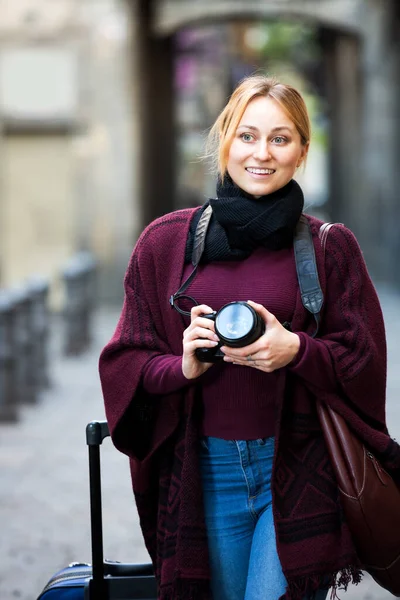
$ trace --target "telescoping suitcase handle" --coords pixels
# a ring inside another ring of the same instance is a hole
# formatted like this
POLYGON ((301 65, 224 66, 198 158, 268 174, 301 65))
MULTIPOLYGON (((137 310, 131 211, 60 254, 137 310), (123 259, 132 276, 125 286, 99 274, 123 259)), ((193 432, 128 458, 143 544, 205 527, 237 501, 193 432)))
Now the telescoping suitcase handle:
POLYGON ((113 600, 115 590, 116 596, 122 600, 134 599, 147 600, 156 598, 156 584, 151 564, 140 564, 104 563, 102 513, 101 477, 100 460, 100 446, 105 438, 110 436, 108 425, 106 421, 91 421, 86 428, 86 439, 89 455, 90 507, 91 525, 92 565, 92 577, 85 598, 87 600, 113 600), (130 584, 128 580, 132 581, 132 594, 125 595, 126 584, 130 584))
POLYGON ((102 512, 101 477, 100 460, 100 446, 105 438, 111 435, 110 434, 107 421, 93 421, 86 426, 86 441, 88 446, 89 458, 90 503, 91 529, 92 567, 92 584, 93 596, 102 600, 107 600, 107 591, 104 579, 104 558, 103 545, 102 512))

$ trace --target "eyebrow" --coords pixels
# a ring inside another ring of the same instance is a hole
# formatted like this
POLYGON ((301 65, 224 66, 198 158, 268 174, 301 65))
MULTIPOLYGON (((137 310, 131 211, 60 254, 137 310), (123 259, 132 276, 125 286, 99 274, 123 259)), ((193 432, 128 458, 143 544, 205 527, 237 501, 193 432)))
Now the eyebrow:
MULTIPOLYGON (((277 126, 272 129, 271 132, 275 133, 276 132, 286 130, 290 132, 292 132, 292 130, 290 127, 286 126, 277 126)), ((259 131, 259 129, 257 127, 250 125, 243 124, 238 126, 238 129, 244 128, 249 129, 255 131, 259 131)))

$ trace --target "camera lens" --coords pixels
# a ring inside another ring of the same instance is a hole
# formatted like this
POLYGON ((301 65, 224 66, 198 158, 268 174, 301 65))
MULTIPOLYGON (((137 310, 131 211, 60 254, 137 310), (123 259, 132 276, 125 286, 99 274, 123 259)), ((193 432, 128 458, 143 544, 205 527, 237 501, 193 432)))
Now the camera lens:
POLYGON ((233 302, 224 306, 218 311, 215 322, 215 330, 221 341, 227 345, 233 347, 242 347, 252 343, 262 335, 264 327, 263 321, 252 307, 245 302, 233 302))

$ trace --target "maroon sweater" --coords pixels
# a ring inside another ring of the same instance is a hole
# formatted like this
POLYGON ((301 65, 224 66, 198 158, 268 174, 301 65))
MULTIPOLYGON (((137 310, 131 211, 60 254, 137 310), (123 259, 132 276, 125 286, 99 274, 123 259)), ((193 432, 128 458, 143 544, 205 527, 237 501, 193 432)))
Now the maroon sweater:
MULTIPOLYGON (((269 374, 253 368, 220 363, 213 366, 198 380, 201 384, 203 405, 202 434, 227 439, 254 439, 275 435, 274 408, 281 402, 282 386, 279 381, 285 374, 285 368, 269 374)), ((292 321, 295 309, 298 286, 293 248, 276 251, 260 248, 245 260, 232 262, 216 262, 201 266, 194 280, 186 292, 199 301, 217 310, 227 303, 236 300, 252 300, 263 305, 278 318, 279 322, 292 321)), ((159 395, 174 392, 193 382, 186 379, 182 372, 182 356, 168 354, 154 357, 145 367, 143 374, 143 385, 148 394, 159 395)), ((301 333, 301 346, 298 354, 290 366, 291 370, 302 377, 313 371, 313 365, 318 364, 318 375, 322 386, 336 388, 336 383, 329 354, 321 351, 320 345, 307 335, 301 333)), ((193 268, 189 263, 184 269, 182 281, 188 277, 193 268)))
MULTIPOLYGON (((315 327, 313 319, 303 306, 298 291, 292 322, 293 331, 299 334, 302 344, 294 365, 280 371, 285 373, 285 394, 280 392, 275 413, 275 452, 272 478, 273 514, 279 555, 288 586, 284 600, 300 600, 328 580, 336 589, 359 579, 359 562, 347 524, 343 518, 339 495, 315 412, 315 398, 322 400, 344 417, 354 431, 382 460, 384 468, 400 478, 400 448, 388 435, 385 420, 386 357, 385 335, 381 309, 358 245, 352 233, 342 225, 336 225, 329 235, 324 259, 318 235, 321 222, 309 216, 321 286, 325 299, 318 341, 310 337, 315 327)), ((183 277, 185 246, 194 208, 165 215, 147 227, 138 241, 126 272, 124 305, 114 335, 102 352, 99 365, 107 418, 114 445, 131 458, 132 482, 145 541, 157 574, 159 600, 210 600, 207 540, 203 511, 201 481, 198 467, 199 387, 195 382, 176 391, 154 397, 143 389, 144 374, 149 363, 158 356, 182 355, 182 333, 186 325, 182 316, 170 308, 168 299, 179 287, 183 277)))

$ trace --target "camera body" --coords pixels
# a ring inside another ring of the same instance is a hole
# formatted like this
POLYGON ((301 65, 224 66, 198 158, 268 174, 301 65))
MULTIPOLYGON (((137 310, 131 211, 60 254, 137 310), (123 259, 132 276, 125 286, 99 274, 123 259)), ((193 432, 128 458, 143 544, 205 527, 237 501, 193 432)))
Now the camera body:
POLYGON ((195 352, 196 358, 201 362, 217 363, 223 360, 224 355, 219 348, 224 345, 236 348, 244 347, 256 341, 265 331, 265 323, 259 315, 247 302, 241 301, 236 301, 224 305, 220 310, 207 314, 201 316, 214 321, 215 325, 215 331, 220 340, 219 344, 213 348, 197 348, 195 352))

